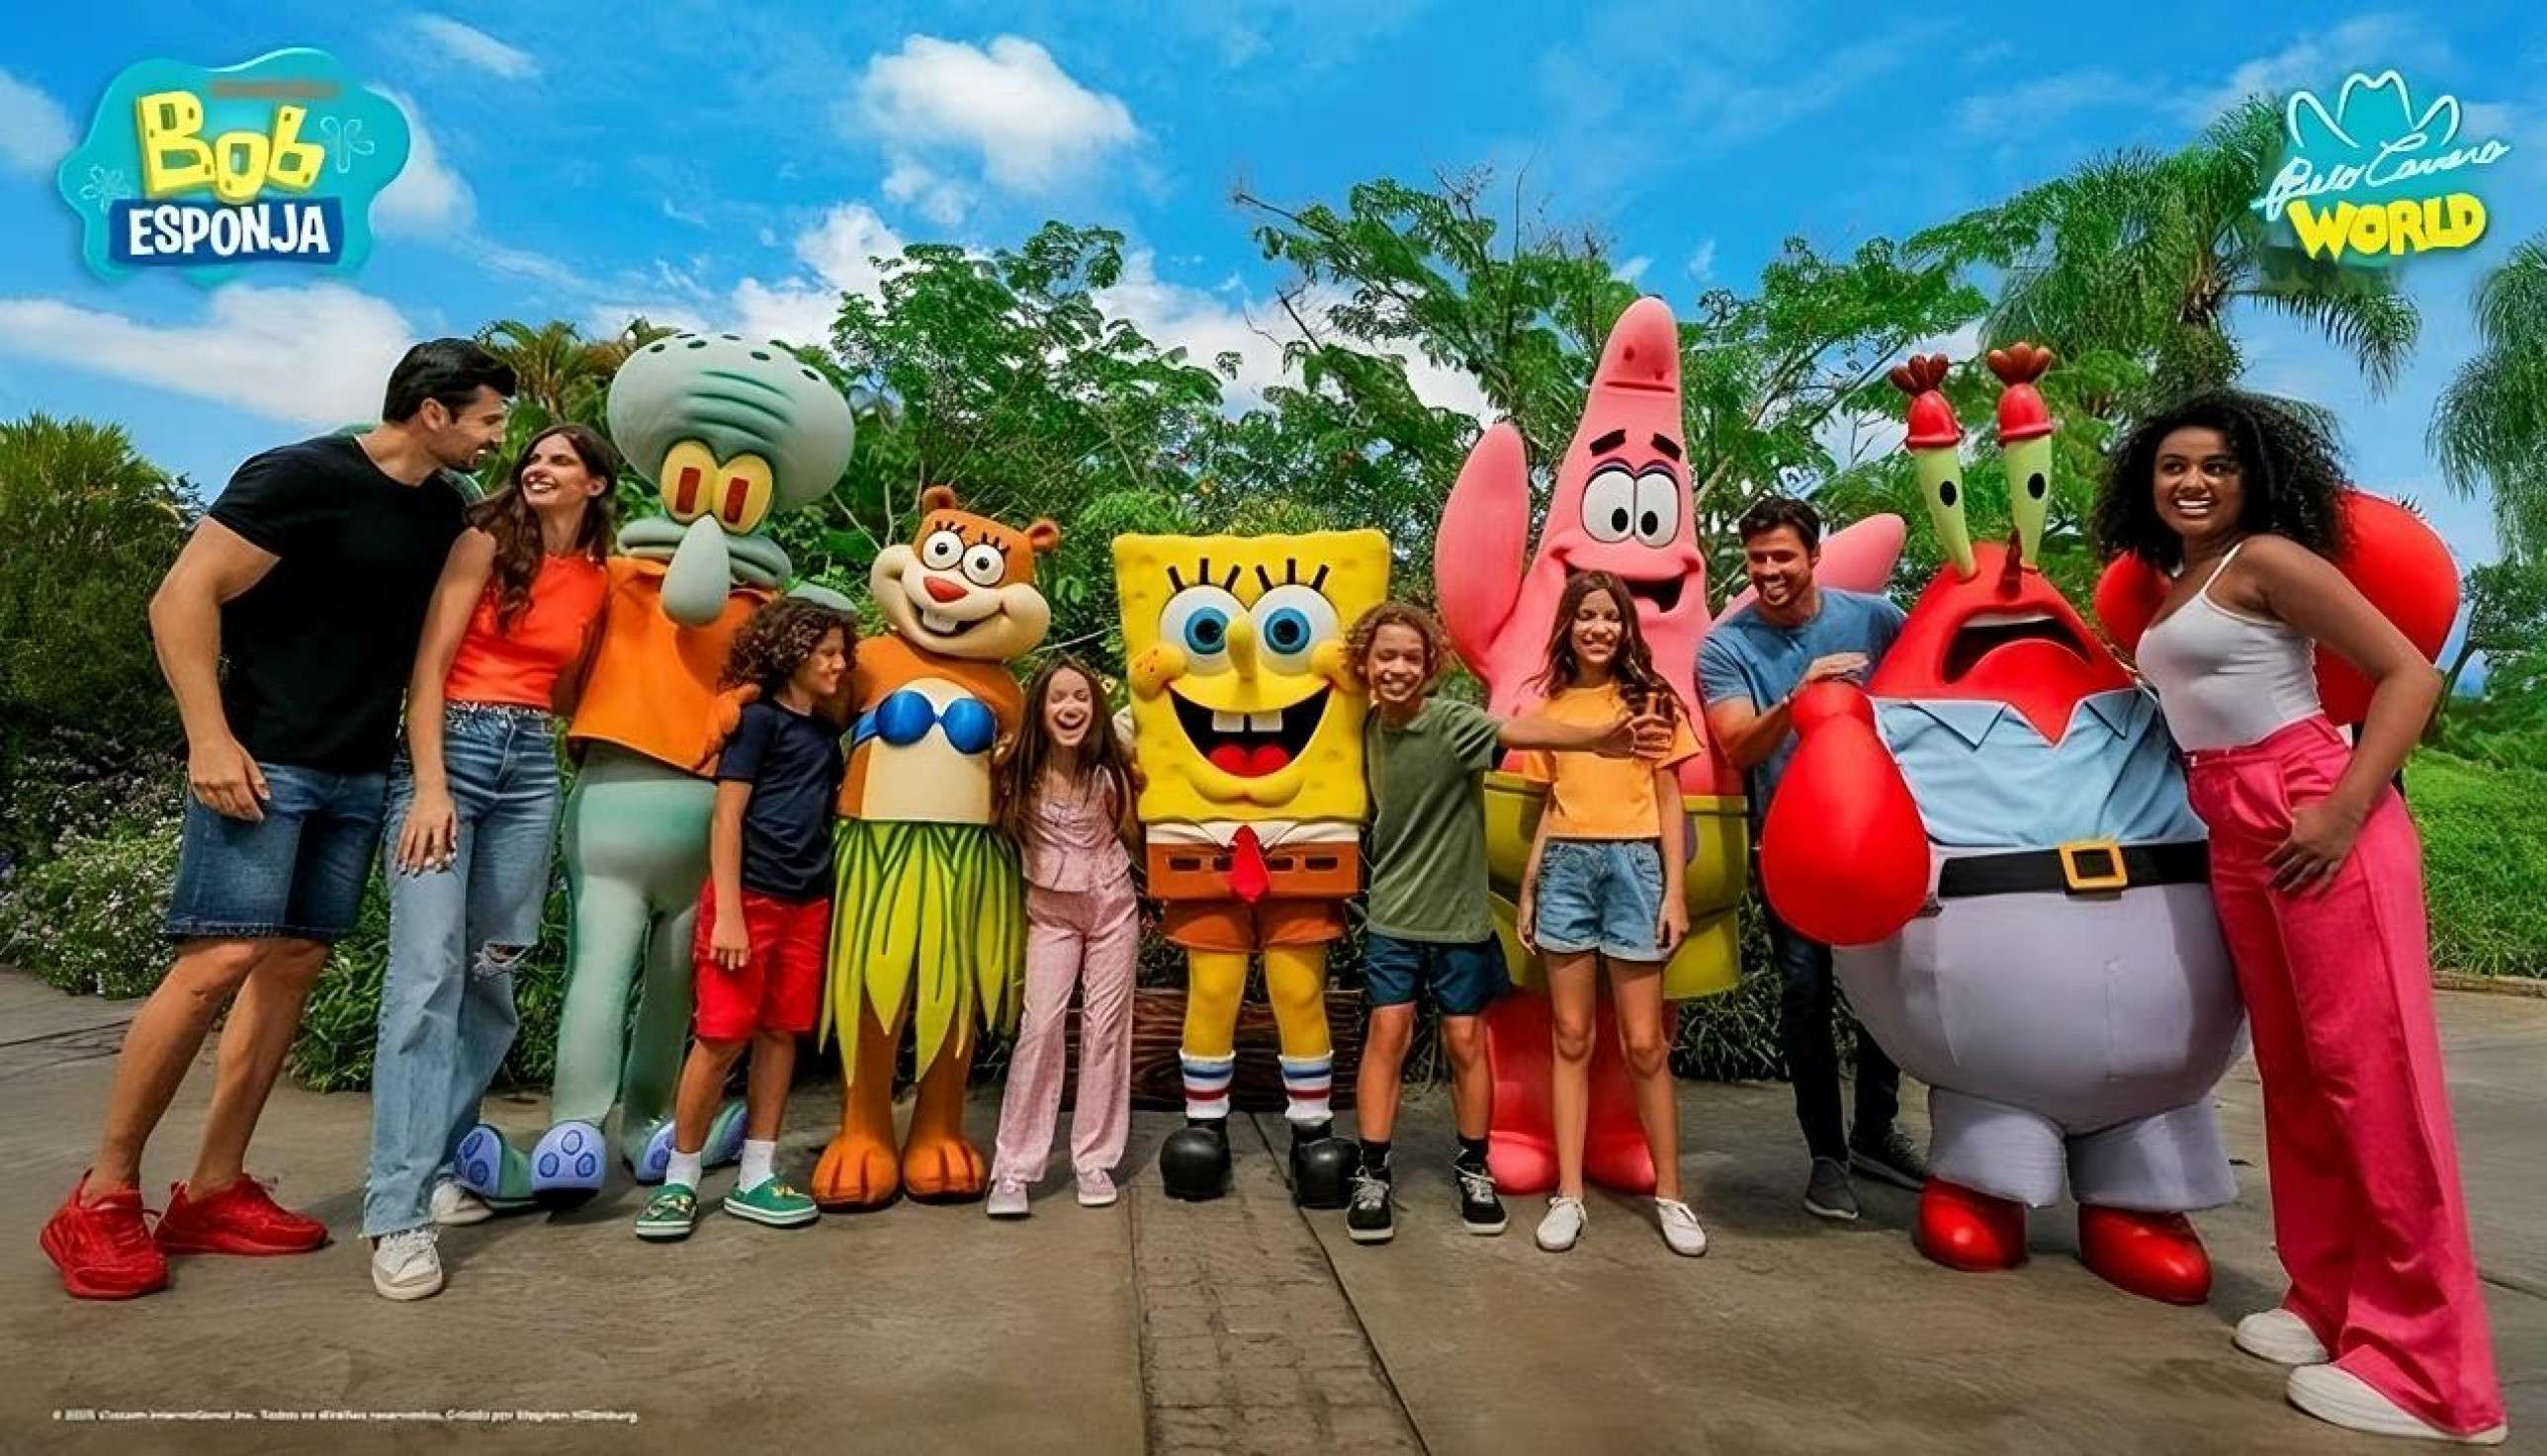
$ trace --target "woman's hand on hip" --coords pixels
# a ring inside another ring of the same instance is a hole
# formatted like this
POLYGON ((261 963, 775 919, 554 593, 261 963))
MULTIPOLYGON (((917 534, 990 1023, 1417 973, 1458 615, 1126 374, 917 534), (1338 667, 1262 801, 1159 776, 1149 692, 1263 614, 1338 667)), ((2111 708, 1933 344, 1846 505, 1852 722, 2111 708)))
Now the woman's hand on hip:
POLYGON ((2321 893, 2340 870, 2362 830, 2365 814, 2332 799, 2324 799, 2294 808, 2287 838, 2266 857, 2274 888, 2287 894, 2321 893))

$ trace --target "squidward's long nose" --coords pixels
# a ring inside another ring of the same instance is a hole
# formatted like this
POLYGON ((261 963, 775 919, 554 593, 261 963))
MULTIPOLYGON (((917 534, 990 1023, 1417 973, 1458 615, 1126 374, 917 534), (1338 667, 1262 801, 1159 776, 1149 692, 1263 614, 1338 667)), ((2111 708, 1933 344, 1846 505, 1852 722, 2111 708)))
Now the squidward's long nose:
POLYGON ((713 624, 722 613, 731 587, 731 554, 724 529, 713 515, 701 515, 686 530, 664 574, 660 597, 663 612, 675 622, 694 628, 713 624))

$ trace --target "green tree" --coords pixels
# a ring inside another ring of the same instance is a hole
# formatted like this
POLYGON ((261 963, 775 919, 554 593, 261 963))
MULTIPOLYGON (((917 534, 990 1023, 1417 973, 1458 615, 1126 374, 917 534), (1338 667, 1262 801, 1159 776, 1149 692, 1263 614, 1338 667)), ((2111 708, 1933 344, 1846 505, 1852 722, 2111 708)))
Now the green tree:
POLYGON ((2487 696, 2500 702, 2520 696, 2547 663, 2547 561, 2514 559, 2473 568, 2464 579, 2463 595, 2467 610, 2465 632, 2458 649, 2444 671, 2444 692, 2424 734, 2425 743, 2457 747, 2446 728, 2456 718, 2453 709, 2464 672, 2476 654, 2485 653, 2490 666, 2487 696))
MULTIPOLYGON (((1600 349, 1617 317, 1639 294, 1597 235, 1551 229, 1536 222, 1516 194, 1508 218, 1490 213, 1491 173, 1476 170, 1424 190, 1385 179, 1355 186, 1342 211, 1321 203, 1288 210, 1244 193, 1237 200, 1261 217, 1256 236, 1267 256, 1297 266, 1308 286, 1341 296, 1325 312, 1334 334, 1366 353, 1409 352, 1475 377, 1493 409, 1515 422, 1528 444, 1542 507, 1550 470, 1576 426, 1600 349)), ((1682 372, 1699 538, 1720 590, 1730 591, 1738 575, 1729 523, 1763 493, 1809 488, 1848 464, 1834 447, 1852 423, 1868 424, 1868 390, 1914 342, 1950 332, 1979 316, 1985 300, 1945 263, 1914 261, 1881 238, 1832 260, 1794 237, 1764 270, 1756 294, 1712 290, 1682 323, 1682 372)), ((1430 508, 1446 497, 1470 434, 1464 430, 1431 444, 1430 508)))
POLYGON ((2283 315, 2310 329, 2355 363, 2375 390, 2391 385, 2418 336, 2420 315, 2384 270, 2341 267, 2271 245, 2263 218, 2248 204, 2265 191, 2281 156, 2282 125, 2279 108, 2259 97, 2220 116, 2191 145, 2170 154, 2132 150, 2090 161, 2068 174, 1911 237, 1912 254, 1995 272, 1998 293, 1983 326, 1990 345, 2029 339, 2075 358, 2092 349, 2119 352, 2142 366, 2141 385, 2095 411, 2108 416, 2147 400, 2234 383, 2245 362, 2232 319, 2240 303, 2283 315))
POLYGON ((146 617, 147 601, 183 543, 194 502, 190 485, 142 459, 122 427, 38 414, 0 424, 0 531, 17 544, 0 575, 0 848, 42 852, 59 835, 110 810, 128 770, 168 757, 180 742, 174 710, 157 671, 146 617), (100 787, 100 803, 62 798, 84 786, 100 787))
POLYGON ((2439 398, 2426 440, 2452 488, 2467 496, 2489 486, 2499 532, 2508 552, 2531 560, 2547 556, 2547 233, 2525 241, 2477 287, 2473 311, 2480 341, 2478 352, 2461 367, 2439 398))
POLYGON ((617 370, 635 348, 672 331, 642 318, 633 319, 613 338, 589 339, 572 323, 555 319, 536 324, 506 317, 481 328, 477 341, 515 370, 518 386, 507 431, 506 458, 519 451, 535 433, 561 421, 604 429, 607 387, 617 370))

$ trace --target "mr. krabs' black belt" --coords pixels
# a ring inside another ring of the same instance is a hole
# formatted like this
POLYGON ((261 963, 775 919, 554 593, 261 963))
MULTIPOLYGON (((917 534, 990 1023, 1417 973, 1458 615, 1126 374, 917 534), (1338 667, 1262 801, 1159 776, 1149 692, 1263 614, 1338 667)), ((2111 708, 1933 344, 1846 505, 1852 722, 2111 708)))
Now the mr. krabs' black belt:
POLYGON ((2207 883, 2209 877, 2208 842, 2196 841, 2127 846, 2108 840, 2075 841, 2048 849, 1960 857, 1944 863, 1935 894, 1938 899, 1996 895, 2057 892, 2079 896, 2110 895, 2134 887, 2207 883))

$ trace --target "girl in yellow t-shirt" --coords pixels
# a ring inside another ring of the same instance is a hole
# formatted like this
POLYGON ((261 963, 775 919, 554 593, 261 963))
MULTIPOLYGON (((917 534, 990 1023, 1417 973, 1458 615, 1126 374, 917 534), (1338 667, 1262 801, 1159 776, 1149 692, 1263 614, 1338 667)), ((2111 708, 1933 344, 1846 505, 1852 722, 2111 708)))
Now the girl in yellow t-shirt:
POLYGON ((1614 573, 1590 570, 1570 579, 1557 606, 1539 690, 1547 696, 1542 715, 1554 723, 1604 723, 1658 710, 1673 721, 1671 747, 1659 758, 1615 759, 1582 752, 1530 751, 1516 765, 1523 777, 1549 785, 1521 893, 1516 923, 1526 944, 1545 957, 1554 1033, 1552 1095, 1560 1184, 1536 1235, 1541 1248, 1560 1252, 1574 1245, 1584 1226, 1583 1159, 1599 965, 1607 964, 1624 1053, 1655 1168, 1657 1220, 1667 1245, 1685 1256, 1705 1253, 1706 1234, 1679 1192, 1675 1091, 1668 1067, 1669 1027, 1662 965, 1689 929, 1682 886, 1685 837, 1675 766, 1701 751, 1678 697, 1654 668, 1626 587, 1614 573))

